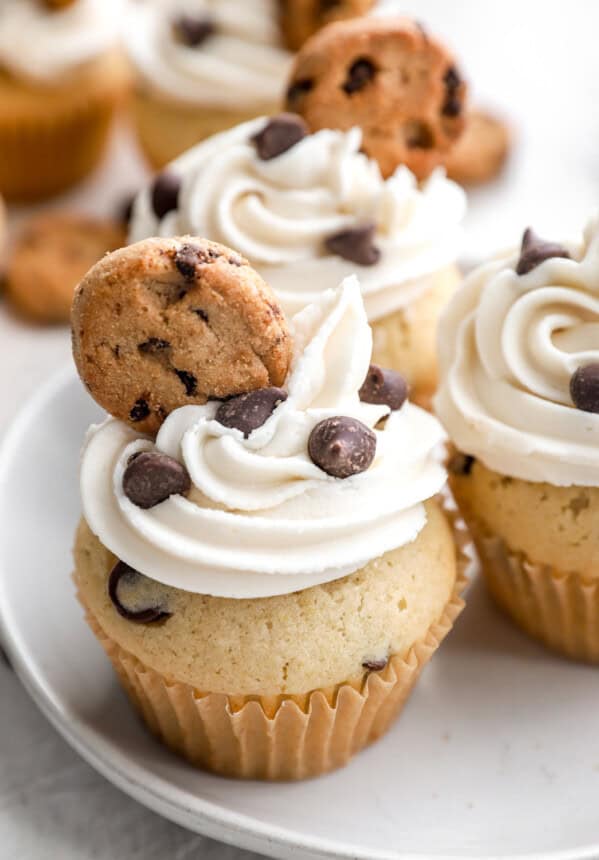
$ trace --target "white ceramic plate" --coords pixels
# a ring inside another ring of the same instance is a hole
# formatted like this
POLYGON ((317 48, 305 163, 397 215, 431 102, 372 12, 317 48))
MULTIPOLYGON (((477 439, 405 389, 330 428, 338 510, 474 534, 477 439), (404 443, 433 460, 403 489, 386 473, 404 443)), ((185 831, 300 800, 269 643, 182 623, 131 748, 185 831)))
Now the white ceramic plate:
POLYGON ((0 622, 7 650, 28 691, 58 730, 89 762, 117 786, 157 812, 195 831, 279 858, 368 858, 374 860, 473 858, 591 858, 599 855, 599 731, 599 671, 556 659, 523 637, 493 610, 478 582, 471 587, 468 607, 455 630, 431 663, 400 721, 383 740, 359 756, 347 769, 319 780, 293 785, 238 783, 199 773, 164 750, 146 733, 130 709, 99 646, 85 625, 72 589, 70 549, 79 511, 77 483, 78 452, 86 426, 100 415, 71 371, 53 380, 32 400, 7 436, 0 458, 0 622))

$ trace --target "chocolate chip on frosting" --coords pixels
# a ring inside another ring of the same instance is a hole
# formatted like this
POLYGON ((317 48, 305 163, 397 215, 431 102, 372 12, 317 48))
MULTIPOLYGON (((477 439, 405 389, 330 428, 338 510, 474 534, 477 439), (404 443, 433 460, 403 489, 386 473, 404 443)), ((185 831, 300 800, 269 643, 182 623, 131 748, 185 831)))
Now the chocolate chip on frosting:
POLYGON ((562 246, 557 243, 550 241, 546 241, 537 236, 531 228, 527 228, 523 234, 520 257, 516 267, 516 274, 521 275, 526 274, 546 260, 554 257, 565 258, 570 258, 569 252, 562 246))
POLYGON ((393 411, 401 408, 408 396, 408 385, 405 379, 399 372, 389 369, 385 369, 371 363, 366 378, 359 391, 360 400, 365 403, 388 405, 393 411))
POLYGON ((263 160, 270 160, 286 152, 294 146, 309 134, 308 127, 302 118, 295 114, 289 113, 283 113, 268 120, 262 130, 255 134, 251 139, 255 146, 259 157, 263 160))
POLYGON ((158 584, 154 585, 149 579, 122 561, 118 561, 110 573, 108 584, 108 593, 111 601, 120 615, 130 621, 142 624, 151 624, 167 620, 172 614, 162 604, 143 606, 143 600, 144 592, 159 590, 158 584))
POLYGON ((326 249, 332 253, 358 265, 367 266, 375 265, 380 260, 380 251, 373 241, 376 228, 375 224, 371 223, 342 231, 326 239, 325 244, 326 249))
POLYGON ((141 452, 129 462, 123 476, 123 490, 127 498, 138 507, 144 509, 149 509, 166 500, 172 495, 182 495, 188 492, 191 487, 190 477, 185 467, 175 459, 163 453, 155 451, 141 452))
POLYGON ((339 478, 346 478, 366 471, 373 462, 376 451, 376 436, 366 425, 354 418, 343 416, 334 416, 321 421, 313 428, 308 441, 308 450, 310 457, 315 464, 329 475, 339 478))
POLYGON ((586 412, 595 413, 599 413, 599 363, 594 362, 579 367, 572 376, 570 382, 570 391, 573 403, 579 409, 586 412))
POLYGON ((187 14, 181 14, 174 19, 172 23, 173 31, 178 41, 189 47, 198 47, 211 36, 215 33, 216 29, 214 22, 206 15, 201 15, 194 16, 187 14))
POLYGON ((256 429, 263 425, 274 411, 276 407, 287 399, 287 392, 283 389, 276 387, 269 387, 252 391, 232 398, 222 403, 216 412, 215 419, 224 426, 240 430, 246 439, 256 429))
POLYGON ((162 218, 171 211, 177 209, 179 193, 181 184, 180 178, 171 171, 165 170, 156 177, 152 186, 151 193, 151 199, 153 211, 158 218, 162 218))

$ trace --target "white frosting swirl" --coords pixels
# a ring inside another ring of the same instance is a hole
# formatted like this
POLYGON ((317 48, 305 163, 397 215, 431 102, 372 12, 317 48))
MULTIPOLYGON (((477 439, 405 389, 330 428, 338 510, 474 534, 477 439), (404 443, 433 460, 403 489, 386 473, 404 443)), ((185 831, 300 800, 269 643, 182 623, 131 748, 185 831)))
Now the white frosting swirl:
POLYGON ((129 237, 132 242, 155 235, 203 235, 232 247, 244 255, 274 289, 288 317, 318 299, 319 295, 353 273, 358 273, 369 320, 373 321, 409 304, 431 286, 431 276, 456 259, 461 239, 460 223, 465 211, 465 193, 439 170, 420 188, 408 168, 401 167, 385 182, 376 163, 360 153, 361 132, 357 127, 347 132, 324 130, 308 136, 283 154, 269 160, 260 160, 250 138, 267 122, 262 117, 206 140, 173 162, 170 169, 183 179, 178 209, 159 220, 152 210, 149 188, 142 191, 137 199, 129 237), (375 224, 374 242, 381 252, 378 264, 363 267, 326 251, 325 240, 332 235, 370 222, 375 224))
POLYGON ((318 304, 307 308, 293 320, 294 357, 287 385, 288 397, 264 424, 245 439, 240 431, 225 427, 214 420, 217 404, 182 407, 171 414, 158 433, 155 447, 185 463, 194 486, 188 498, 175 496, 147 511, 134 506, 123 493, 122 476, 132 453, 154 447, 152 442, 112 417, 89 431, 82 458, 81 485, 84 514, 94 534, 117 556, 141 572, 165 584, 200 593, 238 598, 288 593, 344 576, 385 552, 413 540, 427 521, 423 502, 438 493, 446 476, 433 451, 444 434, 435 417, 409 403, 390 415, 383 429, 376 429, 377 444, 375 460, 367 471, 343 480, 329 476, 314 464, 307 453, 308 434, 320 420, 335 415, 353 416, 373 429, 389 408, 360 402, 358 392, 368 370, 372 341, 357 281, 350 278, 340 289, 323 293, 318 304))
POLYGON ((442 383, 434 404, 453 442, 464 452, 480 458, 488 467, 508 476, 562 486, 578 485, 599 486, 599 415, 580 411, 573 406, 569 390, 570 378, 579 366, 599 361, 599 217, 589 222, 582 243, 563 243, 573 259, 551 258, 521 277, 515 273, 518 254, 485 265, 471 274, 448 307, 439 329, 439 348, 442 383))
POLYGON ((78 0, 62 10, 52 11, 45 7, 40 0, 0 0, 0 65, 13 74, 42 82, 59 78, 74 68, 91 60, 115 46, 119 38, 121 17, 124 6, 123 0, 78 0))
POLYGON ((177 100, 194 104, 260 112, 280 103, 292 55, 282 47, 277 21, 276 0, 153 0, 132 7, 126 30, 126 42, 129 54, 141 77, 150 88, 177 100), (204 14, 215 24, 215 33, 196 47, 187 46, 178 39, 171 23, 182 13, 197 17, 204 14))

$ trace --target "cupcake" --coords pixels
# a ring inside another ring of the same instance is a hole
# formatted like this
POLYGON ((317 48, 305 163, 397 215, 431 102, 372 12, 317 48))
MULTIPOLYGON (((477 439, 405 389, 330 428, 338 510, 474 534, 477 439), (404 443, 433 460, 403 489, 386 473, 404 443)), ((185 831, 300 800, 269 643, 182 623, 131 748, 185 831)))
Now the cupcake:
POLYGON ((277 17, 276 0, 185 0, 154 0, 150 3, 140 3, 132 8, 126 31, 128 53, 137 76, 137 85, 133 101, 133 115, 140 145, 151 164, 159 168, 202 139, 251 118, 276 111, 280 104, 291 55, 284 47, 277 17))
POLYGON ((439 314, 461 279, 455 261, 461 244, 461 221, 465 211, 464 191, 446 178, 441 167, 420 184, 406 166, 400 166, 390 178, 383 180, 377 162, 361 153, 362 130, 322 130, 310 135, 301 119, 287 114, 250 121, 201 143, 172 163, 136 200, 130 225, 130 240, 134 242, 151 236, 204 235, 238 249, 270 284, 288 317, 294 315, 351 274, 358 274, 374 341, 373 362, 402 372, 408 380, 414 401, 427 405, 436 386, 436 327, 439 314))
POLYGON ((166 744, 194 764, 231 777, 299 780, 344 765, 355 752, 384 733, 460 609, 461 561, 451 525, 436 498, 446 479, 435 450, 443 433, 435 417, 406 401, 406 386, 400 375, 369 366, 372 339, 356 279, 323 293, 287 325, 269 288, 236 252, 194 237, 147 240, 104 257, 81 282, 73 307, 74 356, 84 383, 111 415, 87 434, 81 462, 83 516, 75 543, 75 583, 90 624, 146 725, 166 744))
POLYGON ((60 192, 86 176, 98 162, 103 153, 115 108, 125 93, 128 79, 124 62, 116 48, 122 0, 4 0, 0 5, 0 192, 10 200, 34 200, 60 192))
POLYGON ((530 229, 525 232, 520 251, 480 267, 469 276, 447 310, 440 325, 439 346, 442 382, 434 405, 457 451, 450 461, 450 485, 474 539, 488 586, 497 603, 527 632, 556 651, 576 659, 599 663, 599 347, 599 219, 591 219, 580 242, 558 244, 539 239, 530 229))

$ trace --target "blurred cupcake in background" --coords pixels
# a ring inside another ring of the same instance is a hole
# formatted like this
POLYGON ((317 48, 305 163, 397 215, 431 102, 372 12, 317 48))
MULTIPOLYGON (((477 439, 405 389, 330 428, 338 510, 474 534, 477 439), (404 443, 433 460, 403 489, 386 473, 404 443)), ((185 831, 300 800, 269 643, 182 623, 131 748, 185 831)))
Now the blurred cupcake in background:
POLYGON ((141 192, 134 205, 129 237, 132 242, 158 235, 203 235, 239 250, 273 288, 286 314, 290 317, 351 274, 358 274, 374 341, 373 362, 402 371, 410 384, 414 401, 427 403, 436 385, 435 327, 440 312, 454 291, 460 277, 455 261, 460 247, 462 218, 465 212, 465 193, 439 170, 420 186, 407 167, 400 167, 391 178, 383 180, 377 162, 361 153, 362 135, 359 127, 346 132, 326 129, 310 135, 300 117, 287 114, 248 122, 203 142, 178 159, 141 192))
POLYGON ((439 335, 441 386, 434 405, 457 451, 450 461, 450 485, 478 549, 485 578, 496 601, 524 630, 550 647, 573 658, 599 663, 599 306, 599 217, 589 222, 582 241, 562 244, 540 240, 530 229, 525 232, 520 252, 483 266, 469 276, 441 319, 439 335))
POLYGON ((276 111, 280 105, 291 58, 283 43, 276 0, 170 0, 155 0, 132 6, 126 29, 128 53, 137 76, 137 84, 133 105, 134 119, 141 147, 152 165, 159 168, 205 137, 251 118, 276 111))
POLYGON ((60 192, 86 176, 98 162, 103 153, 115 108, 126 92, 128 80, 126 66, 117 46, 123 0, 4 0, 0 5, 0 190, 8 200, 35 200, 60 192))

